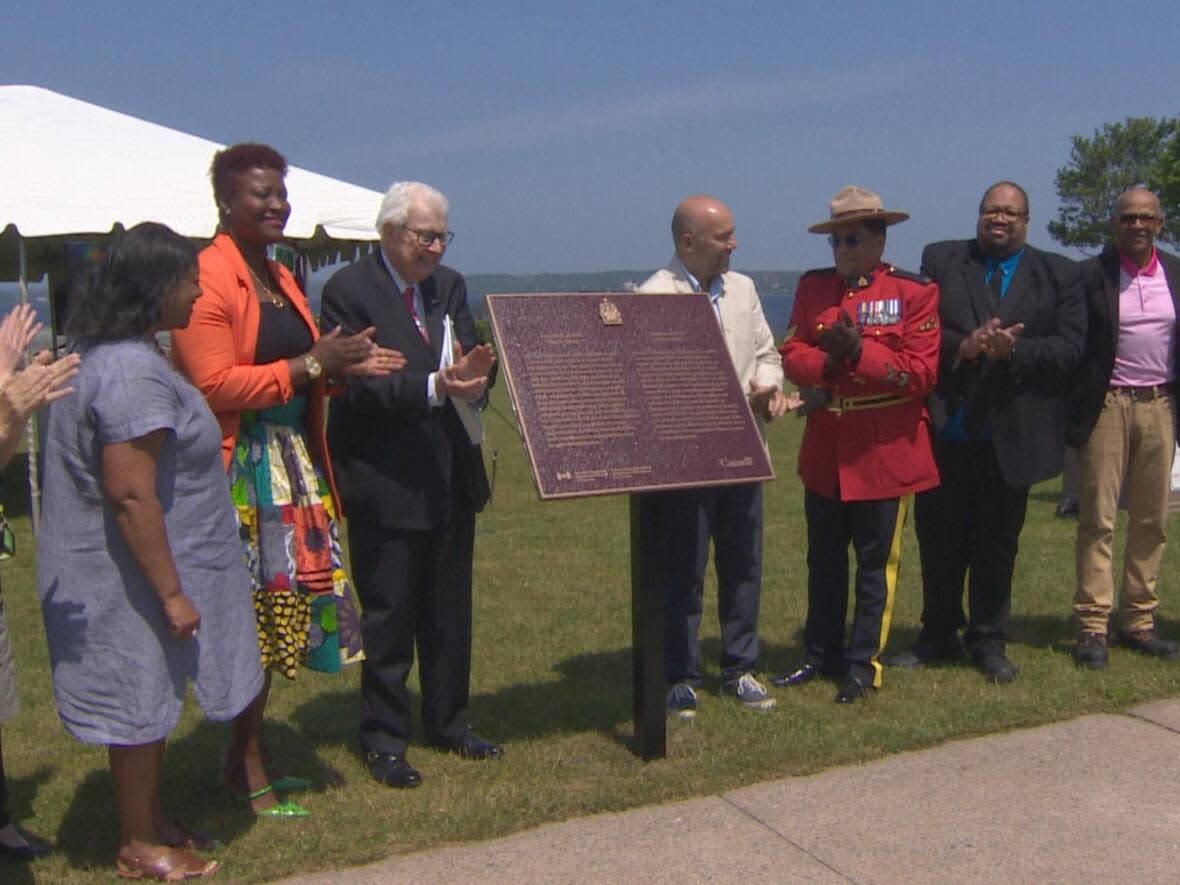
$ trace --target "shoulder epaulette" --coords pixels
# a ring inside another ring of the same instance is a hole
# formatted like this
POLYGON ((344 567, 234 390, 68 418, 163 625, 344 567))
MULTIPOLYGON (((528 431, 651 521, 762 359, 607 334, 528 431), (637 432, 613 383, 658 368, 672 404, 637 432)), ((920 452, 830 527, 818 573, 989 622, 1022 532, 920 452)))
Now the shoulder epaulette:
POLYGON ((931 278, 921 273, 914 273, 890 265, 889 275, 895 277, 927 285, 933 282, 931 278))

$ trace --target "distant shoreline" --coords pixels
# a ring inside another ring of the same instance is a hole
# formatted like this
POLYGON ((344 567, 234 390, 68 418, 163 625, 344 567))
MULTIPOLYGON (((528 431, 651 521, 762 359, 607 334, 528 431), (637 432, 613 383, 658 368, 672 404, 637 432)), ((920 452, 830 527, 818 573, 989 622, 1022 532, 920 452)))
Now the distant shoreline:
MULTIPOLYGON (((488 294, 543 292, 565 292, 626 291, 645 280, 652 270, 628 270, 624 269, 585 273, 489 274, 465 274, 472 309, 482 316, 484 297, 488 294)), ((739 271, 753 279, 762 299, 767 320, 778 341, 784 336, 793 302, 793 294, 801 272, 788 270, 739 271)), ((47 286, 43 280, 29 285, 30 300, 42 322, 48 322, 47 286)), ((14 283, 0 283, 0 317, 19 301, 19 286, 14 283)), ((311 279, 308 293, 313 311, 318 314, 322 289, 328 278, 327 274, 316 274, 311 279)))
MULTIPOLYGON (((628 291, 643 282, 653 269, 641 270, 617 270, 587 273, 544 273, 524 275, 498 274, 465 274, 472 310, 484 317, 483 300, 487 294, 545 292, 563 292, 628 291)), ((803 272, 788 270, 737 270, 752 278, 762 300, 765 315, 776 341, 783 340, 789 321, 796 285, 803 272)))

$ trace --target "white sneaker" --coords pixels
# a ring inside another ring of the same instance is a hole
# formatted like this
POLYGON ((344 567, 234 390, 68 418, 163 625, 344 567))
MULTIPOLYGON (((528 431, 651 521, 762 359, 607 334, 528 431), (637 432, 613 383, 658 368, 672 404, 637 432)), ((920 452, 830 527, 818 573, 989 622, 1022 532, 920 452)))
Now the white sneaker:
POLYGON ((689 721, 695 719, 698 706, 698 700, 696 692, 691 685, 682 682, 672 686, 667 695, 665 704, 668 715, 675 716, 682 720, 689 721))
POLYGON ((770 696, 765 686, 758 681, 751 673, 745 673, 738 680, 725 683, 722 687, 722 693, 735 697, 742 705, 749 709, 760 712, 767 712, 773 710, 777 704, 776 700, 770 696))

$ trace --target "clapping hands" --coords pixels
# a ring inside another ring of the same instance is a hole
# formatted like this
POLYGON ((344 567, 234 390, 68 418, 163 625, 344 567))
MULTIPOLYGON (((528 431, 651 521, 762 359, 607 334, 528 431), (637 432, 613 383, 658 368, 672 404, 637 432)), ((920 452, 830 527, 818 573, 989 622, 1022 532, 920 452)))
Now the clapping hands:
POLYGON ((74 353, 55 360, 48 351, 41 351, 24 369, 20 368, 26 349, 42 327, 31 305, 21 304, 8 313, 0 323, 0 436, 5 436, 16 426, 21 426, 28 417, 48 403, 74 392, 72 388, 65 386, 77 373, 80 357, 74 353))
POLYGON ((20 304, 7 314, 0 324, 0 384, 4 383, 18 368, 30 343, 43 326, 37 321, 34 309, 29 304, 20 304))
POLYGON ((1024 323, 1017 323, 1007 327, 1002 327, 999 317, 993 317, 986 323, 975 330, 961 342, 958 353, 959 359, 967 361, 983 356, 996 360, 1010 360, 1017 338, 1024 329, 1024 323))
POLYGON ((64 386, 77 374, 80 358, 77 354, 70 354, 55 360, 48 351, 41 351, 26 368, 9 375, 9 379, 0 390, 0 416, 6 417, 11 416, 22 422, 45 405, 73 392, 73 388, 64 386))
POLYGON ((436 374, 436 391, 440 399, 450 396, 469 402, 477 400, 486 392, 489 374, 496 360, 494 353, 489 344, 479 344, 464 355, 460 344, 455 342, 453 354, 453 365, 436 374))
POLYGON ((330 378, 347 377, 373 377, 387 375, 406 366, 405 356, 400 351, 382 347, 375 342, 376 327, 370 326, 355 334, 344 334, 342 328, 338 327, 325 334, 315 343, 310 352, 321 364, 325 375, 330 378))
POLYGON ((841 309, 837 320, 820 334, 818 341, 819 348, 829 355, 834 362, 840 363, 846 360, 858 351, 861 345, 861 336, 847 312, 841 309))

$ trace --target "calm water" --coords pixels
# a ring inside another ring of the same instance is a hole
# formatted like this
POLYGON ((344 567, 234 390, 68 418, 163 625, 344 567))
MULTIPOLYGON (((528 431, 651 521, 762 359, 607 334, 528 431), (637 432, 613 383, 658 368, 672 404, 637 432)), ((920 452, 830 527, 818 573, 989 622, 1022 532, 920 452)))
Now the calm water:
MULTIPOLYGON (((773 292, 761 295, 764 313, 777 342, 781 342, 785 336, 793 303, 793 292, 773 292)), ((483 293, 469 293, 469 302, 477 317, 486 317, 483 302, 484 298, 483 293)))
MULTIPOLYGON (((793 292, 770 292, 762 294, 763 309, 776 340, 781 341, 785 334, 793 301, 793 292)), ((35 284, 30 286, 30 300, 43 322, 48 322, 48 308, 44 284, 35 284)), ((19 296, 16 286, 0 285, 0 318, 16 304, 19 296)), ((320 305, 320 297, 324 280, 313 278, 310 287, 310 299, 313 311, 318 313, 320 305)), ((472 292, 470 298, 472 308, 478 316, 485 316, 482 293, 472 292)))

